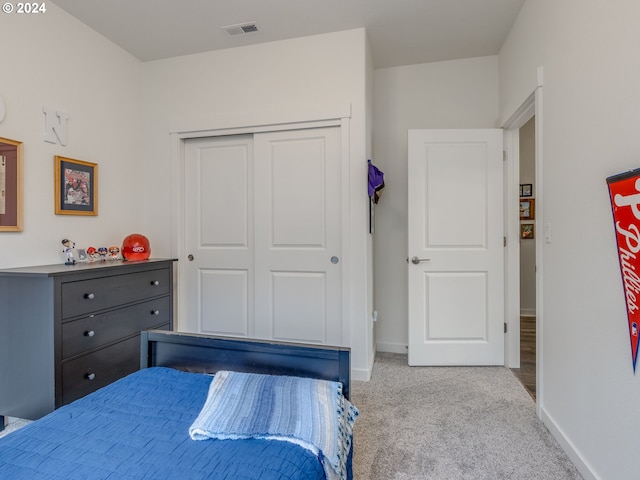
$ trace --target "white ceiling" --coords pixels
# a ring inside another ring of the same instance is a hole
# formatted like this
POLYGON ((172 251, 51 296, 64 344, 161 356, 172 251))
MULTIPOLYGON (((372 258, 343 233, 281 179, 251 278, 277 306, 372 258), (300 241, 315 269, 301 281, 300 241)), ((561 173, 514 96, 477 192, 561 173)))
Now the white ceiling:
POLYGON ((376 68, 425 63, 497 54, 525 0, 52 0, 56 4, 142 61, 148 61, 207 51, 364 27, 367 31, 376 68), (255 22, 260 31, 232 37, 222 30, 221 26, 255 22))

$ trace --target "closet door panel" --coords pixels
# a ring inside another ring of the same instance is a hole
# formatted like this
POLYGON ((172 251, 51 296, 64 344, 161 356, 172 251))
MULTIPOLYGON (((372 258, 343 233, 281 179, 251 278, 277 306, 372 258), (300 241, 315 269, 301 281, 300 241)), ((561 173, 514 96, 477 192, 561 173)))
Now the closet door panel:
POLYGON ((327 161, 324 150, 324 138, 309 138, 303 146, 300 141, 279 141, 271 144, 271 156, 267 161, 271 163, 270 190, 272 196, 271 215, 271 224, 272 236, 269 240, 270 248, 321 249, 326 247, 326 177, 327 161), (303 154, 298 150, 304 149, 303 154))
POLYGON ((188 260, 185 265, 187 272, 187 318, 181 320, 181 327, 189 331, 220 335, 253 336, 253 281, 254 269, 253 228, 253 140, 251 134, 242 136, 216 137, 189 140, 185 142, 185 240, 188 260))
POLYGON ((249 288, 248 278, 250 273, 246 270, 216 269, 200 269, 198 289, 202 292, 200 304, 201 320, 201 328, 200 332, 245 337, 249 335, 248 328, 248 311, 251 301, 248 296, 249 288))
POLYGON ((260 337, 303 342, 342 344, 341 287, 341 225, 340 130, 336 127, 256 134, 254 140, 256 184, 255 237, 256 335, 260 337))
POLYGON ((271 286, 273 313, 273 325, 274 337, 281 340, 296 341, 303 339, 310 342, 323 343, 327 336, 326 327, 326 274, 313 272, 271 272, 271 286))

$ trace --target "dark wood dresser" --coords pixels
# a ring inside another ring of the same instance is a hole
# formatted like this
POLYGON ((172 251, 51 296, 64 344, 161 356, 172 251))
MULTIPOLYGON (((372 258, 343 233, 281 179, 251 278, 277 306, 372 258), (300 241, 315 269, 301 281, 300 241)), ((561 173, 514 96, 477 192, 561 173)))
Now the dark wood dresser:
POLYGON ((5 416, 36 419, 66 404, 139 369, 140 361, 140 331, 148 329, 173 329, 173 259, 151 259, 143 261, 109 261, 72 265, 48 265, 0 270, 0 421, 0 431, 5 416))

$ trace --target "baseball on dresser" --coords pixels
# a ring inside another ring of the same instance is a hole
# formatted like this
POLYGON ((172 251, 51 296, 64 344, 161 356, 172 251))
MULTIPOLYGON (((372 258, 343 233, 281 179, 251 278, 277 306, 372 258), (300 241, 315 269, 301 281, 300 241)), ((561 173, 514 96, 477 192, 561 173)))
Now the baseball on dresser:
POLYGON ((123 259, 129 261, 145 260, 149 258, 151 253, 149 241, 147 237, 138 233, 128 235, 123 241, 121 252, 123 259))

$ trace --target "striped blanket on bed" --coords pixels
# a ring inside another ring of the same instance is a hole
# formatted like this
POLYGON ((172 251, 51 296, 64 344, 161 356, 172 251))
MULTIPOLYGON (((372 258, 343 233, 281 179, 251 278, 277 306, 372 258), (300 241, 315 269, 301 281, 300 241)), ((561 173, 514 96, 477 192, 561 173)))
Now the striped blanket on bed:
POLYGON ((262 438, 293 442, 311 451, 320 458, 328 479, 346 479, 346 464, 351 445, 353 426, 359 411, 342 394, 341 383, 307 378, 221 371, 216 374, 211 383, 206 401, 199 415, 188 431, 193 440, 262 438))

